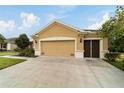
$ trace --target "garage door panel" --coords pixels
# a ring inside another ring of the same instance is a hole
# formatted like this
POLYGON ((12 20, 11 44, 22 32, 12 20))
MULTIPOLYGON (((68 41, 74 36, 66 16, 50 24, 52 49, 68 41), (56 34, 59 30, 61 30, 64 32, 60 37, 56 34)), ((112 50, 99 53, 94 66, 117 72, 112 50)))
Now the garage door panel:
POLYGON ((49 56, 70 56, 74 55, 75 49, 75 42, 73 41, 45 41, 41 42, 41 48, 42 54, 49 56))

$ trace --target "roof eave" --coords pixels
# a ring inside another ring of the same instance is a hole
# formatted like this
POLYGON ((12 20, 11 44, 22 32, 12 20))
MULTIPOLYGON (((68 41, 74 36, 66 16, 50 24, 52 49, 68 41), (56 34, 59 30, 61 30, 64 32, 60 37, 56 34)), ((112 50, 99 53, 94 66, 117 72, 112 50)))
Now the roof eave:
MULTIPOLYGON (((56 19, 50 22, 46 25, 42 27, 42 28, 32 35, 32 36, 38 34, 50 25, 54 23, 55 22, 62 24, 76 30, 78 32, 82 32, 82 29, 75 27, 69 24, 67 24, 59 20, 56 19)), ((84 31, 83 30, 83 32, 84 32, 84 31)))

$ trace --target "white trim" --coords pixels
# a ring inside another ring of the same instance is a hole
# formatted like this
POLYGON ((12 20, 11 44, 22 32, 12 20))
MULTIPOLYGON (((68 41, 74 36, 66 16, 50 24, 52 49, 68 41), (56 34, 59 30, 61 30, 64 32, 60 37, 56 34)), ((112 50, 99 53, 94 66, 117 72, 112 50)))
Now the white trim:
POLYGON ((76 30, 80 32, 82 32, 86 33, 87 32, 79 28, 73 26, 69 24, 67 24, 57 19, 55 19, 53 20, 46 25, 44 26, 38 31, 32 35, 32 36, 37 34, 41 32, 41 31, 45 29, 52 24, 56 22, 64 25, 76 30))
POLYGON ((103 49, 103 39, 101 39, 99 45, 100 43, 100 58, 104 58, 104 54, 102 53, 103 49))
POLYGON ((75 53, 77 50, 77 39, 75 37, 75 53))
POLYGON ((41 50, 41 41, 39 39, 39 48, 40 54, 40 56, 42 51, 41 50))
POLYGON ((90 40, 90 57, 93 58, 92 53, 93 49, 92 48, 92 40, 90 40))
POLYGON ((7 50, 11 50, 11 43, 7 43, 7 50))
POLYGON ((46 38, 40 39, 40 41, 51 41, 64 40, 75 40, 77 38, 65 37, 50 37, 46 38))
POLYGON ((67 37, 49 37, 47 38, 39 39, 39 48, 40 54, 42 50, 41 49, 41 42, 44 41, 56 41, 69 40, 74 40, 75 44, 75 54, 77 50, 77 38, 67 37))
POLYGON ((101 40, 103 38, 84 38, 84 40, 101 40))

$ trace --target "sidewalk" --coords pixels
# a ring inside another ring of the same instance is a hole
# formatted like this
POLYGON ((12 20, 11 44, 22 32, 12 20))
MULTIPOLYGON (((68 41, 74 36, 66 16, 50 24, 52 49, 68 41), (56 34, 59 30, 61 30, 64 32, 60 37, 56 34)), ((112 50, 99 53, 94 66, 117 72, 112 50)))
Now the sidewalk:
POLYGON ((1 57, 9 58, 13 58, 24 59, 31 59, 31 57, 25 57, 17 56, 8 55, 4 56, 0 56, 1 57))

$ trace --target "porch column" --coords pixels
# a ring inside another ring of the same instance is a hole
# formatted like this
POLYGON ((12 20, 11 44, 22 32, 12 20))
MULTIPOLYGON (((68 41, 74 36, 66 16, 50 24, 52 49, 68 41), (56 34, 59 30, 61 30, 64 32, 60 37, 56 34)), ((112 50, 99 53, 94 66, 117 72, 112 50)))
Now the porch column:
POLYGON ((78 36, 80 37, 77 37, 76 44, 77 48, 75 53, 75 57, 78 58, 84 58, 84 47, 83 49, 84 38, 82 36, 78 36))
POLYGON ((41 53, 39 49, 40 49, 40 42, 36 40, 33 41, 34 47, 33 45, 35 52, 36 57, 37 56, 42 54, 41 53))

